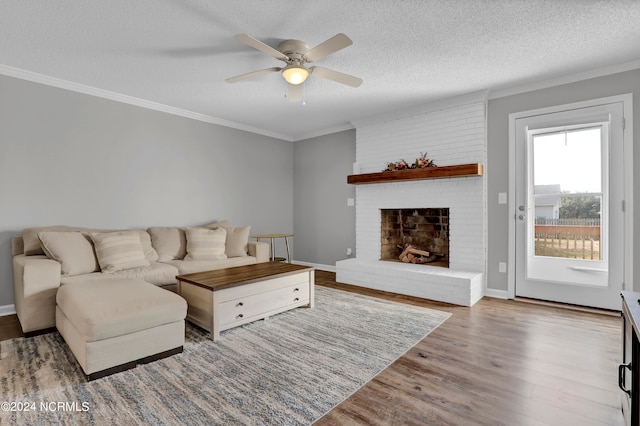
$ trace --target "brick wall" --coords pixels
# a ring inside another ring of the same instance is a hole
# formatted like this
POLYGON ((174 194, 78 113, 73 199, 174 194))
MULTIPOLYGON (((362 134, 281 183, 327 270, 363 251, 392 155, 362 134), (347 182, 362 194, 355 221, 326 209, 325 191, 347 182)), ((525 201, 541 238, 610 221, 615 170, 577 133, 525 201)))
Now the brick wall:
MULTIPOLYGON (((487 232, 486 207, 487 191, 486 176, 360 185, 356 185, 356 259, 366 262, 379 261, 381 249, 380 209, 409 208, 449 208, 449 261, 450 271, 471 272, 481 273, 482 288, 486 287, 486 236, 487 232)), ((380 172, 386 167, 386 163, 403 159, 411 163, 423 152, 440 166, 470 163, 481 163, 486 166, 486 106, 484 101, 468 104, 420 114, 400 119, 358 127, 356 131, 356 161, 361 173, 380 172)), ((337 263, 339 276, 340 267, 337 263)), ((443 272, 433 272, 437 275, 443 272)))
MULTIPOLYGON (((450 222, 450 268, 469 271, 484 272, 486 260, 486 180, 484 176, 364 185, 357 185, 356 190, 356 256, 365 259, 379 259, 381 250, 380 233, 380 209, 403 208, 450 208, 450 222)), ((404 158, 410 163, 422 152, 428 151, 428 156, 441 166, 469 163, 486 163, 486 126, 484 101, 369 126, 356 129, 356 159, 362 173, 382 171, 387 162, 404 158)))
POLYGON ((429 158, 434 159, 437 165, 442 166, 477 162, 486 163, 486 122, 484 101, 473 104, 450 108, 400 119, 357 128, 356 132, 356 160, 362 173, 378 172, 383 170, 388 162, 404 159, 411 163, 422 152, 427 152, 429 158))
POLYGON ((428 263, 436 266, 449 267, 449 208, 432 208, 428 209, 381 209, 381 260, 400 261, 399 257, 408 243, 415 248, 426 251, 437 256, 437 263, 428 263))

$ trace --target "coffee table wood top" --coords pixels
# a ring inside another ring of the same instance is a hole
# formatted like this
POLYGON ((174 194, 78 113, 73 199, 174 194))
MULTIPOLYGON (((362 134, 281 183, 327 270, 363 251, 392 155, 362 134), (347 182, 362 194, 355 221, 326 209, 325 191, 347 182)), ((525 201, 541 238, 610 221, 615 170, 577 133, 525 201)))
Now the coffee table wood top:
POLYGON ((256 264, 213 270, 175 276, 177 280, 188 283, 214 291, 250 283, 262 281, 266 278, 272 278, 295 274, 305 271, 311 271, 315 268, 306 266, 286 263, 272 262, 265 262, 256 264))

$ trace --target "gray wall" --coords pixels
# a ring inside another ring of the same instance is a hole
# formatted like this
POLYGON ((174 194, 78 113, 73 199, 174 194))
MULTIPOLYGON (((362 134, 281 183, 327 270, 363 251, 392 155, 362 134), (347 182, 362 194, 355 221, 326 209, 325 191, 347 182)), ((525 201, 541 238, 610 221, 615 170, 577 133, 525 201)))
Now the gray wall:
POLYGON ((355 198, 355 187, 346 183, 347 175, 352 174, 355 157, 355 129, 295 142, 294 147, 294 220, 295 246, 294 259, 299 261, 334 266, 336 261, 347 258, 346 249, 350 247, 355 251, 355 207, 347 207, 347 198, 355 198))
POLYGON ((62 224, 106 228, 146 228, 150 226, 184 226, 204 224, 221 219, 230 219, 236 226, 252 224, 252 233, 293 232, 293 144, 289 142, 13 78, 0 76, 0 306, 13 304, 13 295, 10 238, 26 227, 62 224))
MULTIPOLYGON (((634 105, 633 125, 634 129, 634 213, 634 265, 640 264, 640 106, 638 102, 640 94, 640 69, 582 81, 516 95, 490 100, 488 104, 488 159, 487 163, 488 189, 488 288, 507 291, 507 275, 498 272, 498 262, 508 260, 508 207, 497 203, 499 192, 508 192, 509 182, 509 152, 508 115, 511 113, 629 93, 633 93, 634 105)), ((640 280, 636 279, 635 290, 640 292, 640 280)), ((635 271, 636 276, 640 271, 635 271)))
MULTIPOLYGON (((337 260, 346 258, 346 247, 355 248, 355 208, 346 206, 346 198, 355 197, 355 187, 345 184, 355 159, 355 129, 292 143, 8 77, 0 76, 0 306, 13 304, 10 238, 25 227, 58 224, 111 228, 196 225, 227 218, 237 225, 252 224, 252 232, 295 232, 293 257, 299 261, 333 266, 337 260)), ((498 272, 497 263, 507 260, 508 228, 507 206, 497 204, 498 192, 508 192, 508 117, 509 113, 633 92, 636 104, 634 115, 634 181, 635 265, 640 262, 640 107, 637 102, 640 91, 640 69, 627 72, 491 100, 488 106, 488 288, 507 290, 507 275, 498 272)), ((634 288, 640 292, 640 280, 634 288)))

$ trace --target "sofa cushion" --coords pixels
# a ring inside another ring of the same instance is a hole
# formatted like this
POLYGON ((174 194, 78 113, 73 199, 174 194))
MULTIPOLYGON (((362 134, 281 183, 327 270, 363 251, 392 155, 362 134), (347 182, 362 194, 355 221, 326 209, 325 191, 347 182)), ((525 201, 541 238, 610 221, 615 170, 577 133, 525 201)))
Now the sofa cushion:
POLYGON ((97 233, 91 233, 90 236, 94 243, 97 258, 101 268, 102 272, 112 272, 139 267, 147 266, 151 263, 146 259, 138 231, 117 231, 119 232, 97 233))
POLYGON ((61 231, 65 232, 76 231, 82 231, 86 229, 84 228, 60 225, 53 226, 27 228, 23 230, 22 234, 24 249, 24 254, 28 256, 33 255, 41 255, 45 254, 42 248, 38 233, 44 231, 61 231))
POLYGON ((229 257, 242 257, 247 256, 247 247, 251 226, 244 226, 246 227, 226 228, 227 232, 225 246, 225 254, 229 257))
POLYGON ((175 276, 180 273, 176 267, 169 264, 155 262, 151 262, 149 266, 128 269, 106 274, 99 272, 84 275, 70 276, 62 276, 60 281, 62 285, 78 282, 85 282, 109 279, 116 279, 127 278, 140 279, 159 286, 176 284, 175 276))
POLYGON ((139 235, 145 256, 145 258, 151 262, 155 262, 159 260, 159 256, 152 244, 151 237, 149 233, 145 230, 136 230, 139 234, 139 235))
POLYGON ((47 256, 51 259, 58 261, 61 265, 61 271, 62 275, 75 275, 91 273, 99 270, 99 266, 90 237, 79 232, 57 232, 43 231, 38 233, 38 237, 47 256))
POLYGON ((147 230, 150 235, 153 246, 157 252, 158 256, 158 261, 162 262, 177 259, 183 259, 186 254, 186 236, 183 228, 175 227, 152 227, 147 230))
POLYGON ((234 227, 229 220, 222 220, 205 226, 211 229, 226 228, 227 234, 225 245, 225 253, 227 257, 240 257, 247 256, 248 247, 247 246, 251 226, 239 227, 234 227))
POLYGON ((226 258, 225 249, 225 244, 227 232, 225 228, 210 229, 206 228, 187 228, 185 231, 187 243, 187 254, 184 259, 187 260, 213 260, 226 258))
MULTIPOLYGON (((49 232, 74 232, 95 233, 112 232, 118 230, 67 226, 63 225, 31 228, 24 229, 22 233, 23 247, 21 252, 27 255, 39 255, 46 254, 37 233, 44 231, 49 232)), ((137 230, 140 234, 141 242, 146 256, 149 261, 158 261, 158 255, 152 244, 150 235, 144 230, 137 230)))
POLYGON ((243 257, 239 257, 214 260, 196 260, 192 261, 188 260, 174 260, 166 263, 178 269, 179 274, 186 274, 211 270, 241 266, 258 263, 257 262, 256 258, 252 256, 247 256, 243 257))
POLYGON ((131 333, 182 320, 186 317, 187 304, 184 299, 172 292, 157 287, 141 280, 131 279, 113 279, 63 285, 57 292, 56 301, 59 308, 74 326, 79 334, 88 342, 102 340, 131 333))
POLYGON ((22 254, 24 254, 24 241, 21 235, 16 235, 11 237, 11 250, 12 256, 16 256, 22 254))

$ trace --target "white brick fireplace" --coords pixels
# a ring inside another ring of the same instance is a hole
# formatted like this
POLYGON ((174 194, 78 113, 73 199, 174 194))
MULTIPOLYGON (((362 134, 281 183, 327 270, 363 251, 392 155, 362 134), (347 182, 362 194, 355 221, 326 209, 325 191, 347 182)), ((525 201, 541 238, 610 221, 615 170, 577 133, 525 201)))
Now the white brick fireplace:
MULTIPOLYGON (((356 185, 356 258, 336 262, 337 281, 376 289, 468 306, 472 305, 483 297, 486 284, 486 237, 487 231, 486 208, 486 176, 479 176, 356 185), (433 266, 380 261, 381 247, 380 210, 394 208, 449 208, 449 248, 450 262, 449 269, 433 266)), ((440 166, 474 163, 486 164, 486 110, 484 101, 422 113, 404 118, 358 126, 356 132, 356 160, 361 173, 381 172, 387 162, 405 159, 410 163, 424 152, 440 166)))

